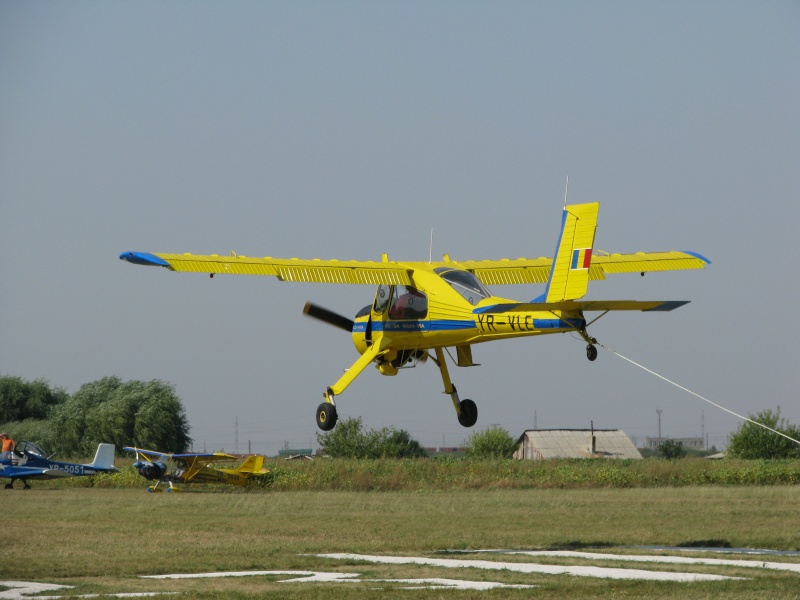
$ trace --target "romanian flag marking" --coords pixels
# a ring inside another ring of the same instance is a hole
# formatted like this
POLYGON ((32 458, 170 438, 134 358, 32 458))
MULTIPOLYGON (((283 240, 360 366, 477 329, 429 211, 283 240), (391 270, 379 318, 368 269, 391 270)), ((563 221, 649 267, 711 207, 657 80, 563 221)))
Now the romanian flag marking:
POLYGON ((592 251, 591 247, 584 249, 574 249, 571 266, 572 270, 582 270, 589 269, 591 261, 592 251))

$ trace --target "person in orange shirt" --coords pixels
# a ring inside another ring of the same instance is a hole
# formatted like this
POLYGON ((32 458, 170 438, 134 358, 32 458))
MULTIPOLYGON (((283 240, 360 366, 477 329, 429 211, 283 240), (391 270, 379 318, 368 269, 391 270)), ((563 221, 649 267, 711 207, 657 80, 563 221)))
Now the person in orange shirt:
POLYGON ((2 451, 0 454, 0 460, 11 460, 12 456, 12 453, 15 448, 15 441, 12 439, 5 433, 0 433, 0 439, 2 442, 2 451))

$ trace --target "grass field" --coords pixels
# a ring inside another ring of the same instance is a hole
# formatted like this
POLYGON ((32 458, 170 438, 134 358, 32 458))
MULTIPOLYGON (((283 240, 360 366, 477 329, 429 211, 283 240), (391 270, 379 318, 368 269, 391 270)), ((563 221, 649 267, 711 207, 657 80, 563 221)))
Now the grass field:
MULTIPOLYGON (((323 553, 352 553, 387 556, 443 557, 442 550, 558 548, 622 554, 660 554, 630 547, 658 545, 724 546, 792 550, 800 549, 800 486, 707 486, 565 489, 464 488, 360 492, 344 491, 198 490, 177 494, 147 494, 142 487, 78 487, 36 484, 33 490, 4 491, 2 528, 6 551, 0 566, 0 580, 35 581, 75 586, 57 593, 181 592, 190 598, 373 598, 390 596, 412 598, 593 598, 598 597, 699 598, 800 598, 800 574, 776 570, 707 565, 633 564, 577 558, 536 558, 489 554, 463 554, 462 558, 507 562, 614 567, 727 575, 747 579, 683 583, 521 573, 510 570, 450 569, 427 565, 382 565, 350 559, 320 558, 323 553), (254 570, 358 573, 359 582, 280 583, 287 575, 165 580, 141 579, 142 575, 254 570), (404 590, 402 584, 363 580, 416 579, 429 577, 533 585, 533 589, 495 589, 490 591, 426 589, 404 590)), ((762 559, 799 564, 800 556, 781 556, 762 559)), ((714 554, 716 558, 757 558, 714 554)), ((689 551, 681 556, 709 556, 689 551)))

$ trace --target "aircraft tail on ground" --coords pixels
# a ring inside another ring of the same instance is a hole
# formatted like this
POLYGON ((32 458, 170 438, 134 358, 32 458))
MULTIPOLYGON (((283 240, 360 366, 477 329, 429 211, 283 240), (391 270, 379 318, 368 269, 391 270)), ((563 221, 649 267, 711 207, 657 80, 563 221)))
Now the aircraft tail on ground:
POLYGON ((99 469, 109 469, 107 470, 115 469, 114 463, 115 453, 115 444, 101 443, 98 446, 93 462, 89 466, 99 469))
POLYGON ((582 298, 587 292, 594 239, 600 203, 589 204, 571 205, 565 206, 562 218, 562 228, 546 288, 543 294, 532 301, 551 303, 582 298))
POLYGON ((265 472, 263 467, 264 457, 260 455, 252 455, 245 460, 240 467, 236 470, 241 473, 248 473, 259 474, 265 472))

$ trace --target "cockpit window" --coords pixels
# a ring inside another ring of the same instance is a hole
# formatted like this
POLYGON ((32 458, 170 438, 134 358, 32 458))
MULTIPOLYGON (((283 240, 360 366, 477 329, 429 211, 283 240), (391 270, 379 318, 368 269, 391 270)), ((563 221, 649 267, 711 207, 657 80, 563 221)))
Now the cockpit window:
POLYGON ((446 267, 435 268, 435 272, 472 305, 475 305, 483 299, 492 296, 489 291, 474 274, 468 271, 453 269, 446 267))
POLYGON ((394 291, 393 299, 389 313, 389 318, 395 320, 411 320, 426 318, 428 307, 428 300, 426 295, 414 287, 402 285, 396 285, 394 291))

